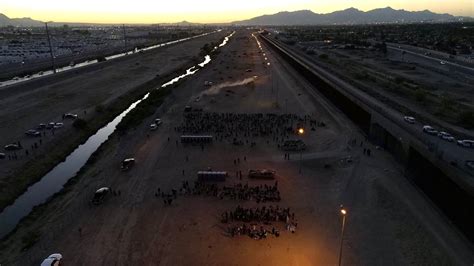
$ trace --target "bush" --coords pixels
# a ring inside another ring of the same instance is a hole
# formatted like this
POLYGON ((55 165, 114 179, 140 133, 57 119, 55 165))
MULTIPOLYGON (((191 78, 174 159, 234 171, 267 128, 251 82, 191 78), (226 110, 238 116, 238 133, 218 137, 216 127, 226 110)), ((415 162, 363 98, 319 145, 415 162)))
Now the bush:
POLYGON ((22 250, 26 250, 33 246, 40 238, 40 233, 37 231, 31 231, 22 237, 22 250))
POLYGON ((469 111, 464 111, 460 113, 458 117, 458 121, 467 128, 474 128, 474 112, 471 110, 467 110, 469 111))
POLYGON ((80 118, 76 119, 73 123, 73 127, 77 129, 85 129, 87 126, 87 122, 83 119, 80 118))
POLYGON ((318 56, 320 57, 318 58, 325 60, 326 60, 330 57, 326 54, 322 54, 318 56))
POLYGON ((132 127, 139 125, 143 119, 151 115, 155 112, 157 107, 161 104, 165 96, 172 92, 170 87, 165 88, 160 88, 159 90, 155 90, 150 93, 149 97, 141 102, 123 118, 121 122, 117 126, 117 130, 123 132, 132 127))
POLYGON ((442 96, 441 101, 441 109, 445 111, 448 110, 452 109, 455 104, 454 100, 453 100, 448 96, 442 96))
POLYGON ((402 78, 397 76, 398 77, 395 77, 394 81, 396 84, 400 84, 405 80, 402 78))
POLYGON ((416 101, 421 102, 425 101, 427 96, 427 92, 425 90, 421 89, 417 89, 414 94, 415 96, 416 101))
POLYGON ((99 113, 102 113, 105 109, 103 105, 100 104, 95 107, 95 111, 99 113))

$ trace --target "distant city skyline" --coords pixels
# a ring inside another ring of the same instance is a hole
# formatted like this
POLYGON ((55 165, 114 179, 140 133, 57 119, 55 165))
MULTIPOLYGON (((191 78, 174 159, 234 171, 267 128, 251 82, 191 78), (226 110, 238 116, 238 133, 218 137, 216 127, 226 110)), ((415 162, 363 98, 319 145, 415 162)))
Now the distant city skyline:
POLYGON ((45 21, 66 22, 111 23, 170 23, 184 20, 199 23, 225 23, 283 11, 291 11, 307 9, 317 13, 328 13, 353 7, 365 11, 389 6, 395 9, 403 9, 411 11, 419 11, 427 9, 437 13, 447 13, 457 16, 474 16, 474 5, 472 0, 363 0, 356 1, 344 0, 333 0, 329 2, 317 3, 311 0, 264 0, 256 1, 252 0, 226 1, 202 0, 198 2, 189 0, 163 1, 150 2, 143 0, 128 1, 120 0, 112 1, 108 0, 100 1, 84 0, 76 2, 56 0, 0 0, 0 12, 12 18, 23 17, 30 17, 34 19, 45 21))

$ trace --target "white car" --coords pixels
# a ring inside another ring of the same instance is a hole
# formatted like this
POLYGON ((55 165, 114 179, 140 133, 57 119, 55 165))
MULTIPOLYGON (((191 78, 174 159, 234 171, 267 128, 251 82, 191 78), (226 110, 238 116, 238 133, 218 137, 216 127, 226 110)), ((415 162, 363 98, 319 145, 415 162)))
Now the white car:
POLYGON ((162 120, 160 118, 156 118, 155 120, 155 124, 158 126, 162 124, 162 120))
POLYGON ((40 266, 57 266, 61 265, 62 255, 58 253, 57 253, 49 255, 43 262, 42 262, 40 266))
POLYGON ((474 161, 466 161, 465 163, 467 167, 474 170, 474 161))
POLYGON ((17 144, 8 144, 4 146, 4 148, 5 150, 10 151, 18 150, 23 149, 17 144))
POLYGON ((457 144, 460 146, 468 148, 474 148, 474 140, 459 140, 458 139, 457 144))
POLYGON ((152 124, 150 124, 150 130, 153 131, 157 129, 157 125, 154 123, 152 124))
POLYGON ((407 123, 414 124, 416 120, 414 117, 408 116, 404 116, 404 119, 407 123))
POLYGON ((55 129, 59 129, 63 127, 64 125, 64 124, 60 122, 56 122, 58 123, 54 123, 56 124, 52 127, 55 129))
POLYGON ((447 63, 444 61, 440 61, 441 66, 442 65, 445 65, 447 63))
POLYGON ((437 135, 438 131, 436 130, 432 127, 428 125, 424 125, 426 126, 423 126, 423 132, 424 132, 431 135, 437 135))
POLYGON ((455 140, 453 136, 450 134, 446 132, 441 131, 441 132, 438 133, 438 137, 439 137, 444 140, 451 142, 453 142, 455 140))
POLYGON ((38 131, 34 129, 29 129, 31 130, 28 130, 24 133, 28 136, 36 137, 40 137, 41 136, 41 132, 38 131))
POLYGON ((78 117, 78 115, 76 114, 71 113, 67 113, 63 115, 65 119, 66 118, 73 119, 77 119, 78 117))

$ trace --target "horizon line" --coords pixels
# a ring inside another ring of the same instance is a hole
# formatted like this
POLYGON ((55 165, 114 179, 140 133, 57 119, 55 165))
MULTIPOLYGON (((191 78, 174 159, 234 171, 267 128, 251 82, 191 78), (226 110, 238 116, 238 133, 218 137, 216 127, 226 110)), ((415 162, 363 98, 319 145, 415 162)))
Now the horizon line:
POLYGON ((315 14, 320 15, 324 15, 346 10, 353 9, 366 13, 374 10, 381 9, 391 9, 396 11, 419 12, 428 11, 435 14, 444 15, 450 15, 456 17, 463 17, 474 18, 474 14, 469 16, 470 15, 455 15, 447 12, 441 13, 434 12, 428 9, 418 10, 408 10, 403 8, 399 9, 395 9, 390 6, 382 7, 375 8, 366 10, 360 9, 352 6, 347 8, 346 8, 324 13, 318 13, 310 9, 302 9, 291 11, 286 10, 280 11, 273 13, 263 14, 256 16, 244 19, 237 20, 224 22, 194 22, 184 19, 180 21, 172 22, 102 22, 80 21, 44 21, 27 16, 25 17, 10 17, 4 13, 0 13, 4 15, 9 19, 29 19, 45 23, 68 24, 87 24, 110 25, 143 25, 166 24, 177 24, 184 23, 205 25, 212 24, 231 24, 237 22, 248 20, 258 17, 265 16, 269 16, 277 14, 286 12, 290 13, 302 11, 309 11, 315 14))

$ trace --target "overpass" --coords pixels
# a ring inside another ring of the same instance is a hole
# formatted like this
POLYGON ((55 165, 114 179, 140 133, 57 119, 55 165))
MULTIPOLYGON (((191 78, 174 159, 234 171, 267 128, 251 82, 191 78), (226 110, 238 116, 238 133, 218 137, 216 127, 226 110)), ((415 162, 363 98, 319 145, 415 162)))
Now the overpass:
POLYGON ((474 230, 472 226, 474 218, 474 173, 463 164, 466 158, 474 159, 473 150, 469 150, 450 143, 445 143, 437 137, 430 137, 422 133, 421 126, 412 125, 405 122, 402 114, 339 78, 275 40, 263 35, 258 36, 271 48, 277 52, 326 97, 364 131, 370 141, 382 147, 392 153, 397 160, 405 167, 405 176, 422 190, 458 227, 474 243, 474 230))

